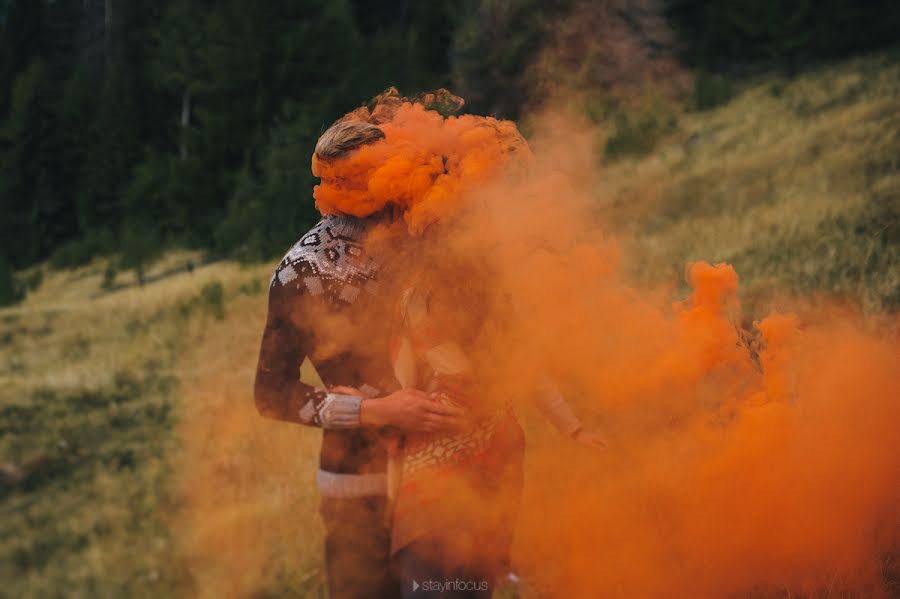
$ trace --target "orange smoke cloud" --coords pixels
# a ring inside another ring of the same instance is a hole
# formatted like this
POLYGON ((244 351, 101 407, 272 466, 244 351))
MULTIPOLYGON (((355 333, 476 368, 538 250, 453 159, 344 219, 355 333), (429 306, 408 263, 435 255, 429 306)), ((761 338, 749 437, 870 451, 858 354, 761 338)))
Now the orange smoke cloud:
MULTIPOLYGON (((504 250, 494 271, 502 274, 502 291, 520 299, 521 319, 510 330, 489 337, 479 359, 492 362, 496 388, 525 398, 537 372, 551 372, 565 385, 584 420, 610 435, 610 448, 602 455, 567 444, 539 423, 530 424, 526 490, 515 555, 522 573, 552 597, 755 597, 777 592, 888 597, 886 564, 896 555, 900 520, 900 386, 896 315, 865 316, 824 303, 794 315, 770 314, 755 324, 757 339, 751 343, 740 327, 739 274, 729 265, 692 264, 685 275, 692 291, 685 300, 671 304, 651 288, 634 286, 618 271, 618 253, 579 209, 588 196, 584 189, 564 188, 539 172, 536 180, 484 190, 486 203, 506 218, 468 221, 457 236, 501 239, 504 250)), ((558 162, 568 154, 556 144, 548 158, 536 147, 536 162, 558 162)))
MULTIPOLYGON (((483 383, 492 395, 517 398, 523 411, 541 373, 549 373, 565 388, 586 425, 608 433, 611 447, 602 455, 546 431, 546 423, 529 420, 525 494, 514 557, 523 575, 551 597, 747 597, 784 591, 813 595, 829 591, 854 596, 888 596, 886 565, 896 555, 900 522, 900 435, 900 387, 896 315, 865 316, 824 303, 814 309, 795 306, 797 315, 768 314, 749 332, 743 330, 738 274, 731 265, 699 262, 687 267, 688 298, 673 304, 660 291, 631 283, 619 269, 619 248, 586 213, 596 180, 565 178, 543 166, 579 163, 580 147, 558 141, 575 138, 554 119, 548 144, 537 138, 531 178, 492 181, 473 191, 481 208, 446 230, 426 264, 438 273, 452 260, 474 265, 465 285, 486 285, 499 297, 513 297, 513 315, 501 300, 485 311, 487 326, 471 350, 476 362, 484 365, 483 383)), ((460 301, 461 311, 477 304, 460 301)))
POLYGON ((313 192, 317 208, 324 214, 348 214, 360 217, 368 216, 390 205, 399 206, 411 230, 416 231, 457 211, 466 191, 496 175, 513 156, 520 157, 529 153, 524 140, 512 122, 470 115, 445 118, 436 112, 427 110, 420 104, 405 102, 396 109, 391 120, 380 125, 385 135, 384 139, 362 147, 348 156, 331 161, 323 161, 314 156, 312 162, 312 173, 323 180, 313 192))
MULTIPOLYGON (((444 118, 407 102, 381 124, 386 138, 333 163, 312 162, 322 181, 314 193, 319 210, 363 216, 399 204, 411 231, 460 213, 430 234, 400 239, 449 298, 449 310, 476 311, 484 324, 466 350, 478 369, 485 396, 516 399, 528 436, 524 492, 513 556, 515 567, 534 590, 524 597, 649 597, 889 596, 889 564, 900 548, 900 379, 896 315, 864 315, 823 303, 814 309, 784 304, 795 313, 761 317, 752 334, 740 328, 739 274, 729 265, 698 262, 686 268, 689 296, 673 304, 670 292, 631 282, 620 270, 620 247, 589 215, 595 187, 585 129, 559 113, 535 134, 528 178, 497 177, 512 156, 529 155, 512 123, 474 117, 444 118), (557 380, 586 426, 609 437, 605 453, 575 445, 538 420, 526 400, 544 373, 557 380), (465 301, 471 288, 490 296, 486 301, 465 301)), ((199 588, 245 597, 271 583, 274 571, 289 573, 319 567, 321 534, 312 479, 316 432, 260 420, 252 411, 249 380, 263 318, 261 301, 249 317, 232 309, 225 327, 194 350, 200 364, 216 355, 216 368, 189 386, 190 399, 210 406, 183 421, 185 508, 179 533, 199 588)), ((322 318, 327 339, 366 346, 373 323, 322 318)), ((445 501, 471 501, 465 490, 445 501)))

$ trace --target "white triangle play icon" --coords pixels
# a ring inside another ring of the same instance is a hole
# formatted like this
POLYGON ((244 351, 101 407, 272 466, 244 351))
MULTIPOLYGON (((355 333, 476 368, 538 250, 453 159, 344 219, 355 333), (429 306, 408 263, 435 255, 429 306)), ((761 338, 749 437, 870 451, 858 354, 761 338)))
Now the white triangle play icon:
POLYGON ((413 586, 412 585, 413 592, 417 591, 420 585, 414 580, 412 584, 413 586))

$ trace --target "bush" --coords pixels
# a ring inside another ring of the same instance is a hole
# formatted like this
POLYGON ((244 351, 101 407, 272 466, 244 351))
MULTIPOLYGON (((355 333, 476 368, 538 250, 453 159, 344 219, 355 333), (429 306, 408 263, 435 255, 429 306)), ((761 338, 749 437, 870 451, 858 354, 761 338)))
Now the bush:
POLYGON ((22 279, 22 284, 25 292, 29 292, 36 291, 41 285, 43 281, 43 271, 41 268, 37 268, 34 272, 22 279))
POLYGON ((724 75, 701 70, 695 75, 691 106, 696 110, 708 110, 725 104, 733 98, 735 94, 734 86, 729 78, 724 75))
POLYGON ((254 277, 249 281, 241 284, 239 288, 239 293, 249 296, 255 296, 260 294, 264 288, 263 281, 258 277, 254 277))
POLYGON ((5 256, 0 255, 0 306, 9 305, 16 303, 21 300, 24 294, 16 283, 13 269, 5 256))
POLYGON ((643 156, 652 152, 661 138, 677 128, 677 120, 674 115, 651 109, 647 109, 639 112, 617 112, 613 118, 615 126, 615 133, 607 140, 604 153, 606 158, 613 159, 628 156, 643 156))
POLYGON ((108 291, 114 288, 117 271, 112 261, 106 266, 101 284, 101 289, 108 291))
POLYGON ((97 232, 83 238, 73 239, 63 243, 54 251, 49 260, 50 267, 56 270, 74 268, 87 264, 93 257, 109 252, 113 245, 112 235, 107 231, 97 232))
POLYGON ((163 245, 154 231, 147 226, 134 225, 126 228, 122 235, 120 243, 120 266, 125 269, 133 269, 138 279, 139 284, 143 285, 144 273, 147 266, 163 252, 163 245))
POLYGON ((221 282, 217 281, 213 281, 203 286, 200 293, 201 306, 218 320, 223 320, 225 315, 224 300, 224 288, 221 282))

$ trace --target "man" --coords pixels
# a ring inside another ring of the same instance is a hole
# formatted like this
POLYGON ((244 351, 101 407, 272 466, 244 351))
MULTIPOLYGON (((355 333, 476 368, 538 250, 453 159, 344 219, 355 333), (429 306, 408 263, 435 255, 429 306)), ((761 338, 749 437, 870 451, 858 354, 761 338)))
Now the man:
MULTIPOLYGON (((322 428, 323 434, 317 483, 322 499, 320 510, 326 529, 325 552, 330 598, 397 597, 400 592, 389 573, 390 535, 385 525, 386 491, 386 452, 379 433, 387 427, 403 432, 433 432, 457 429, 461 424, 458 410, 428 400, 425 394, 415 390, 394 390, 388 356, 390 310, 394 302, 383 280, 387 249, 373 250, 366 238, 375 227, 390 225, 391 215, 389 209, 366 217, 326 216, 294 245, 277 267, 270 286, 268 317, 261 346, 255 386, 255 399, 258 412, 265 417, 322 428), (326 387, 322 390, 299 380, 299 366, 306 357, 313 363, 326 387)), ((384 132, 375 125, 358 119, 333 124, 319 139, 314 153, 321 163, 344 158, 364 146, 384 138, 384 132)))

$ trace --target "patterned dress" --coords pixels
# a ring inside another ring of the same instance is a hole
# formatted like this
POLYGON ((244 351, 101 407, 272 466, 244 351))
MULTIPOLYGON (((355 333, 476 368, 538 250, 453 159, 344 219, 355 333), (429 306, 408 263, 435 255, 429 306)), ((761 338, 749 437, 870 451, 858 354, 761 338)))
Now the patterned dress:
MULTIPOLYGON (((485 318, 492 318, 495 327, 515 313, 510 300, 496 301, 479 293, 478 276, 468 277, 465 285, 453 285, 463 277, 451 270, 443 282, 415 280, 400 295, 396 317, 398 333, 392 345, 393 370, 401 387, 429 391, 436 401, 464 409, 473 423, 469 429, 455 434, 408 435, 392 450, 389 467, 394 506, 392 529, 392 550, 393 554, 418 541, 439 544, 444 552, 458 551, 459 562, 473 563, 489 572, 499 573, 507 563, 521 495, 524 435, 516 417, 511 398, 485 397, 479 392, 478 365, 470 363, 466 349, 477 346, 485 318), (454 298, 440 297, 452 285, 454 298)), ((582 426, 553 382, 545 377, 531 397, 542 415, 564 436, 573 436, 582 426)))
MULTIPOLYGON (((395 470, 392 552, 400 551, 412 542, 423 539, 438 539, 445 552, 457 552, 469 561, 476 552, 479 562, 501 566, 508 558, 521 490, 524 437, 509 401, 491 401, 478 395, 472 367, 460 343, 450 339, 461 337, 443 330, 441 315, 430 306, 428 290, 413 286, 403 293, 398 311, 402 336, 395 339, 392 356, 395 374, 402 387, 413 387, 433 393, 434 401, 463 408, 473 422, 466 431, 450 434, 407 435, 393 454, 390 468, 395 470)), ((466 309, 478 310, 469 304, 466 309)))

